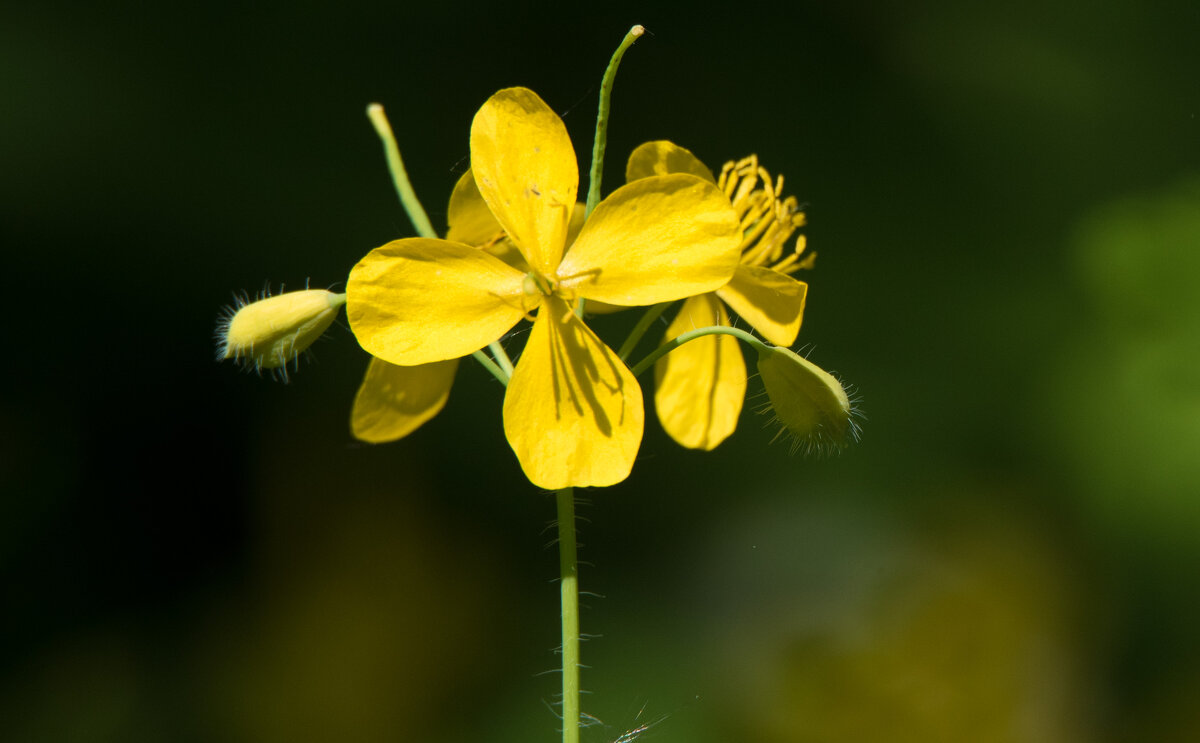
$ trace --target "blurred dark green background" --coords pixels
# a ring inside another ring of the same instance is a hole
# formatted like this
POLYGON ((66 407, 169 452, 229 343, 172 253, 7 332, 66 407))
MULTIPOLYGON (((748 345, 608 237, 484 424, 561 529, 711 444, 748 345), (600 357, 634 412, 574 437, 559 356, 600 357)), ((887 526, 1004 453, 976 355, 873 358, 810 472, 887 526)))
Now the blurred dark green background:
POLYGON ((809 208, 809 243, 819 254, 800 343, 859 390, 868 419, 862 443, 831 461, 793 458, 749 410, 736 437, 709 455, 680 451, 651 422, 633 478, 582 505, 584 613, 585 709, 601 721, 584 740, 601 743, 650 721, 644 741, 1194 741, 1200 731, 1200 227, 1200 8, 1193 2, 872 2, 653 6, 328 4, 46 4, 0 11, 0 231, 9 279, 4 391, 0 398, 0 739, 16 741, 553 741, 557 621, 551 499, 525 484, 500 430, 501 389, 474 365, 464 366, 447 410, 410 440, 379 448, 357 445, 346 430, 349 405, 367 359, 342 323, 286 386, 214 362, 213 325, 234 291, 338 284, 366 250, 410 232, 363 109, 372 100, 386 104, 417 188, 438 225, 451 187, 466 166, 469 117, 500 86, 529 85, 563 114, 580 152, 588 152, 599 77, 620 36, 635 22, 652 31, 627 54, 615 94, 606 185, 618 185, 625 153, 645 139, 672 138, 715 166, 754 151, 809 208))

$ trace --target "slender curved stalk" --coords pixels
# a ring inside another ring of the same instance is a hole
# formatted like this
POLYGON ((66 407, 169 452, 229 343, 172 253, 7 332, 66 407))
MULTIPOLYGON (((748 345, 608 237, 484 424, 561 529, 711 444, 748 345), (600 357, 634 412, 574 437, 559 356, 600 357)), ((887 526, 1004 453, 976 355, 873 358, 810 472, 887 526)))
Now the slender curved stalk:
POLYGON ((749 333, 740 329, 724 326, 712 326, 686 332, 667 342, 657 348, 630 370, 634 376, 638 376, 647 370, 660 358, 676 348, 690 341, 709 335, 717 335, 722 334, 731 335, 759 350, 768 350, 769 346, 749 333))
POLYGON ((510 377, 499 365, 490 358, 481 350, 473 352, 472 356, 499 381, 507 387, 510 377))
POLYGON ((562 659, 562 723, 563 743, 578 743, 580 718, 580 649, 577 553, 573 487, 557 491, 556 498, 560 568, 562 635, 561 655, 562 659))
POLYGON ((649 328, 673 302, 664 302, 652 306, 643 314, 618 351, 618 356, 625 362, 649 328))
POLYGON ((606 138, 611 96, 617 70, 625 51, 646 31, 642 25, 635 25, 627 33, 613 55, 602 79, 589 183, 589 189, 586 204, 585 218, 590 215, 600 200, 601 184, 606 145, 606 138))
POLYGON ((500 343, 497 341, 488 345, 496 362, 510 379, 514 370, 513 363, 500 343))
POLYGON ((406 172, 395 137, 381 104, 373 103, 367 107, 367 114, 383 144, 388 165, 399 198, 414 227, 420 236, 435 239, 437 235, 415 193, 406 172))

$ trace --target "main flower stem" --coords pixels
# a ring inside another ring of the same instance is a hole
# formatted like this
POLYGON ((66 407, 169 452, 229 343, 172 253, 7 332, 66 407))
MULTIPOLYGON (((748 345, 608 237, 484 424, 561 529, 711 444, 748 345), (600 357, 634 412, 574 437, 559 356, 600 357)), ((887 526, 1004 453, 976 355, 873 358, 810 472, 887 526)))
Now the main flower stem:
POLYGON ((415 193, 410 182, 392 129, 381 104, 373 103, 367 107, 367 115, 383 143, 387 162, 399 198, 415 229, 421 237, 436 239, 437 235, 415 193))
POLYGON ((597 120, 590 174, 588 194, 586 204, 585 218, 590 215, 600 200, 601 184, 606 145, 606 133, 610 107, 611 95, 617 70, 625 51, 646 31, 642 25, 635 25, 629 30, 613 55, 602 79, 599 100, 597 120))
POLYGON ((724 326, 711 326, 686 332, 660 346, 631 369, 633 375, 638 376, 650 368, 657 360, 671 351, 688 342, 709 335, 716 335, 723 334, 733 336, 759 350, 766 350, 771 347, 747 332, 740 329, 724 326))
POLYGON ((565 488, 557 492, 556 496, 560 574, 562 633, 561 657, 562 661, 562 723, 563 743, 578 743, 580 718, 580 646, 577 553, 573 488, 565 488))

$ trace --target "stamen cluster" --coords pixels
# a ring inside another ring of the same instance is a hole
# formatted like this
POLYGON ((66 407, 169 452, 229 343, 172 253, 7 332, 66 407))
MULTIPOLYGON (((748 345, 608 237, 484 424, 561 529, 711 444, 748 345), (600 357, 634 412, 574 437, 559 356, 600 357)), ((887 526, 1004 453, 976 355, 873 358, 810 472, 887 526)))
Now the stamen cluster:
POLYGON ((781 174, 773 181, 768 171, 759 164, 757 155, 751 155, 735 162, 731 161, 724 164, 717 184, 727 195, 738 216, 743 235, 741 246, 742 264, 766 267, 781 273, 791 274, 801 269, 811 268, 816 254, 810 254, 801 259, 806 247, 805 235, 799 235, 790 254, 784 255, 788 239, 806 223, 806 216, 795 197, 780 198, 785 180, 781 174))

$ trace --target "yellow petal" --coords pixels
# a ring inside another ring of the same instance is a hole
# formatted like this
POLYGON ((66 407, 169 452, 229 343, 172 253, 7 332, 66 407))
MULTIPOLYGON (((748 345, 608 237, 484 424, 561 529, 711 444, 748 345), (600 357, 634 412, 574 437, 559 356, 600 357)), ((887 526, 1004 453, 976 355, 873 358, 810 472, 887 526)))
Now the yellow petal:
POLYGON ((740 265, 728 285, 718 290, 717 294, 740 316, 768 340, 776 345, 789 346, 794 342, 801 326, 807 291, 807 285, 787 275, 764 267, 740 265))
MULTIPOLYGON (((524 256, 512 241, 506 238, 484 248, 490 253, 509 265, 524 273, 529 273, 531 269, 524 256)), ((572 213, 567 235, 567 245, 571 244, 581 229, 585 219, 585 209, 583 203, 578 203, 572 213)))
POLYGON ((347 284, 347 315, 351 328, 362 347, 374 356, 398 365, 411 366, 465 356, 500 338, 519 321, 537 298, 522 295, 523 274, 483 251, 463 244, 424 238, 410 238, 391 242, 370 252, 351 270, 347 284))
POLYGON ((665 175, 675 173, 688 173, 702 178, 710 182, 716 182, 711 170, 688 150, 667 140, 658 140, 644 143, 636 148, 631 154, 626 166, 626 181, 628 182, 655 175, 665 175))
POLYGON ((471 163, 479 190, 496 218, 535 270, 547 277, 552 275, 561 257, 578 188, 578 168, 573 148, 562 120, 533 91, 523 88, 510 88, 497 92, 477 112, 471 127, 471 163))
POLYGON ((500 224, 492 214, 476 185, 473 173, 468 169, 456 184, 450 198, 447 211, 448 230, 446 234, 446 240, 476 246, 482 246, 494 240, 502 231, 500 224))
POLYGON ((595 300, 590 300, 585 303, 585 315, 595 315, 612 314, 630 309, 628 306, 614 305, 595 300))
POLYGON ((557 270, 560 290, 567 296, 575 295, 623 306, 647 305, 713 291, 728 282, 740 259, 737 218, 726 196, 714 185, 692 175, 678 174, 645 178, 619 188, 597 206, 557 270))
POLYGON ((524 257, 516 246, 509 239, 504 238, 482 249, 523 274, 528 274, 531 270, 524 257))
MULTIPOLYGON (((585 303, 585 316, 610 314, 627 310, 629 307, 610 304, 593 300, 585 303)), ((571 224, 569 228, 567 245, 569 251, 584 224, 585 204, 578 204, 573 214, 571 224)))
POLYGON ((458 364, 457 359, 407 367, 397 366, 377 358, 372 358, 354 401, 351 416, 351 428, 355 438, 372 443, 382 443, 396 440, 408 435, 439 413, 447 401, 458 364))
POLYGON ((625 479, 629 474, 640 445, 644 423, 643 397, 638 383, 624 363, 578 319, 562 299, 551 296, 542 306, 506 392, 502 413, 506 435, 527 477, 534 485, 546 489, 612 485, 625 479))
POLYGON ((582 202, 577 202, 572 212, 567 229, 566 246, 571 246, 577 238, 581 231, 586 219, 586 204, 582 202))
MULTIPOLYGON (((664 429, 679 444, 691 449, 712 450, 735 431, 748 384, 746 369, 736 338, 726 335, 709 335, 689 342, 673 350, 657 362, 655 368, 656 386, 655 401, 657 413, 664 429)), ((666 332, 664 342, 691 330, 714 325, 729 325, 729 318, 720 301, 711 293, 687 299, 666 332)))

